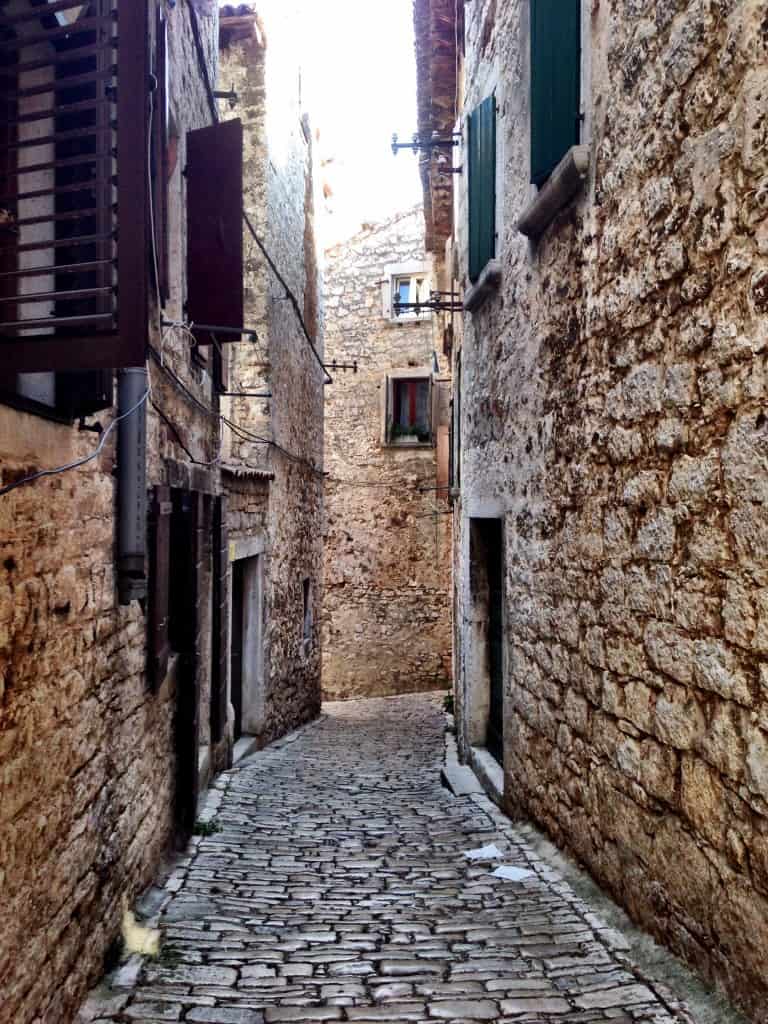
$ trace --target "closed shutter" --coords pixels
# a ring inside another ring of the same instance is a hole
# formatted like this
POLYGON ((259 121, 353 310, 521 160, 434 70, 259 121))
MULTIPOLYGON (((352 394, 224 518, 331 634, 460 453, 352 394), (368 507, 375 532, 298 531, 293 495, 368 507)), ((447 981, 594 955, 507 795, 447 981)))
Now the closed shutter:
POLYGON ((469 276, 472 283, 476 282, 485 266, 495 255, 496 181, 496 111, 495 96, 490 96, 480 104, 470 116, 468 126, 469 168, 469 276))
POLYGON ((170 487, 156 486, 150 512, 150 590, 148 620, 148 659, 147 672, 150 683, 155 689, 161 685, 167 673, 170 651, 169 620, 170 557, 171 539, 171 520, 173 509, 170 487))
POLYGON ((170 278, 168 221, 169 217, 169 189, 168 185, 169 171, 168 153, 169 137, 169 109, 167 23, 163 7, 159 6, 156 13, 154 79, 152 137, 153 223, 157 265, 157 285, 164 303, 169 297, 170 278))
POLYGON ((451 445, 451 382, 446 380, 435 381, 434 389, 435 393, 435 417, 434 415, 437 453, 437 497, 445 499, 449 497, 450 477, 451 445))
POLYGON ((7 230, 0 233, 0 358, 6 371, 79 370, 142 365, 146 358, 148 271, 148 103, 149 69, 148 0, 117 4, 114 0, 60 0, 44 6, 24 0, 9 8, 3 5, 0 15, 0 92, 6 123, 0 138, 0 208, 7 230))
POLYGON ((580 141, 581 0, 531 0, 531 181, 539 186, 546 180, 569 149, 580 141))
POLYGON ((386 376, 384 382, 384 444, 390 444, 393 439, 395 391, 393 378, 386 376))
POLYGON ((229 633, 228 606, 228 579, 229 565, 228 534, 226 520, 226 496, 215 498, 213 513, 213 609, 212 642, 211 728, 211 738, 214 743, 220 741, 224 734, 227 718, 227 693, 229 633))
MULTIPOLYGON (((240 120, 231 120, 187 133, 187 165, 186 169, 188 233, 187 270, 187 316, 191 323, 242 329, 244 312, 243 297, 243 129, 240 120)), ((209 332, 195 331, 199 344, 210 345, 212 340, 209 332)), ((225 334, 217 336, 217 342, 240 340, 239 336, 225 334)))

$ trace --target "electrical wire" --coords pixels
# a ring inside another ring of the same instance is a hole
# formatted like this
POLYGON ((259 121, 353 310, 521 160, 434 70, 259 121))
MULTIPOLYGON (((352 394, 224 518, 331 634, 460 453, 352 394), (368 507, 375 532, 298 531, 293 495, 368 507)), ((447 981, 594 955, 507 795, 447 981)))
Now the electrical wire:
POLYGON ((117 425, 135 412, 149 399, 152 387, 148 387, 138 402, 126 412, 116 417, 105 430, 95 450, 87 456, 58 467, 38 471, 28 476, 0 488, 0 498, 20 487, 31 483, 41 478, 57 475, 80 467, 89 463, 97 458, 103 449, 109 436, 117 425))
POLYGON ((325 374, 325 384, 330 384, 334 382, 323 361, 309 332, 297 299, 257 233, 246 211, 243 211, 244 222, 277 280, 285 290, 287 299, 289 300, 300 325, 305 338, 316 361, 325 374))
POLYGON ((222 457, 220 452, 213 460, 205 461, 195 458, 191 451, 182 438, 179 429, 170 418, 153 399, 150 403, 154 409, 173 434, 177 443, 186 454, 191 463, 199 466, 210 467, 220 462, 222 457))
POLYGON ((219 413, 212 410, 205 406, 184 383, 167 364, 161 362, 160 353, 150 344, 149 350, 152 357, 161 370, 181 393, 202 412, 212 419, 220 421, 243 440, 256 444, 265 445, 273 447, 291 461, 303 465, 316 475, 325 478, 325 473, 309 460, 290 451, 275 441, 253 433, 219 413))

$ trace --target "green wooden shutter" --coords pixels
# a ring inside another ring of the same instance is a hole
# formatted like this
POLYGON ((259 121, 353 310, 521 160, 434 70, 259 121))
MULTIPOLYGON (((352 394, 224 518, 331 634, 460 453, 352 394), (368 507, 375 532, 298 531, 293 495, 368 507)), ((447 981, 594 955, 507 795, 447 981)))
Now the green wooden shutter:
POLYGON ((579 143, 580 123, 581 0, 531 0, 531 181, 539 186, 547 179, 570 147, 579 143))
POLYGON ((495 96, 490 96, 480 104, 470 116, 468 123, 469 177, 469 275, 472 282, 476 282, 487 262, 495 256, 496 170, 496 113, 495 96))

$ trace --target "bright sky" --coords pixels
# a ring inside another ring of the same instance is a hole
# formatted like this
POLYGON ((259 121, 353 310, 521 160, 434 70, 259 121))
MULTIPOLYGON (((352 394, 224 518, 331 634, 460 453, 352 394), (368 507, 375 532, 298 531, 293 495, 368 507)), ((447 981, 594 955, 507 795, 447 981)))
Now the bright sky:
POLYGON ((320 131, 319 157, 333 157, 333 163, 318 170, 321 182, 326 179, 334 191, 329 203, 333 216, 327 230, 336 238, 344 238, 357 231, 363 221, 382 220, 421 201, 418 158, 406 150, 392 155, 391 136, 396 131, 401 139, 408 139, 417 128, 417 109, 412 0, 307 0, 307 31, 312 42, 309 54, 307 107, 315 127, 320 131))
POLYGON ((321 243, 328 244, 354 234, 363 222, 383 220, 422 201, 417 156, 405 150, 393 157, 391 146, 392 133, 397 132, 402 140, 408 140, 417 127, 417 109, 412 0, 293 0, 304 8, 297 26, 297 48, 305 53, 303 81, 304 107, 321 138, 315 150, 317 181, 330 186, 333 193, 326 205, 332 216, 319 220, 321 243))

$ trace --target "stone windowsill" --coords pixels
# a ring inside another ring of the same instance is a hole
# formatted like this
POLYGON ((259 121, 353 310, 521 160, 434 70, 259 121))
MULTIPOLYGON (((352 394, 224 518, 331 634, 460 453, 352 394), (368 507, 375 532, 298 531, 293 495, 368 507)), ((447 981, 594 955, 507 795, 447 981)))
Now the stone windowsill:
POLYGON ((516 225, 518 231, 532 239, 540 237, 555 217, 583 187, 589 168, 589 147, 585 145, 572 146, 568 151, 535 197, 524 211, 516 225))
POLYGON ((487 297, 498 291, 502 278, 501 264, 498 260, 494 259, 488 261, 475 284, 466 290, 463 304, 466 311, 472 313, 479 309, 487 297))
POLYGON ((403 450, 426 449, 431 449, 435 447, 434 440, 424 441, 401 441, 386 439, 382 443, 382 447, 392 450, 403 449, 403 450))

